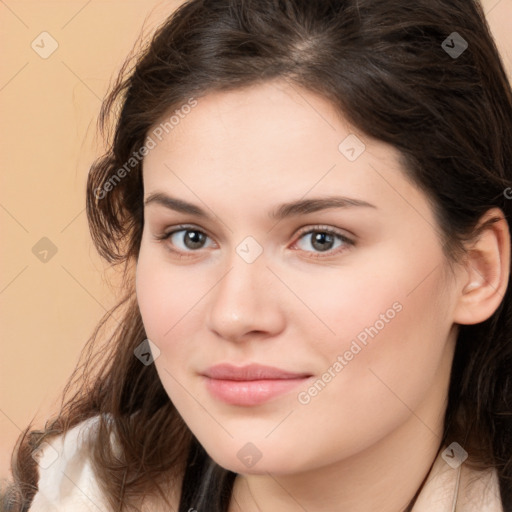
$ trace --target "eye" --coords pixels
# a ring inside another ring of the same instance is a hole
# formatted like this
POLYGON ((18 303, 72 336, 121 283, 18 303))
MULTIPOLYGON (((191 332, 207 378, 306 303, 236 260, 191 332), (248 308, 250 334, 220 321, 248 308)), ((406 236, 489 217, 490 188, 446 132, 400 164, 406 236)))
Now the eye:
POLYGON ((339 231, 333 229, 325 226, 316 226, 300 233, 298 242, 294 243, 299 246, 299 248, 307 252, 316 252, 317 254, 311 256, 316 257, 322 257, 321 253, 327 253, 327 256, 331 256, 340 252, 346 250, 347 246, 353 246, 354 242, 339 231), (313 251, 308 250, 308 246, 313 248, 313 251))
POLYGON ((193 252, 197 250, 205 248, 205 242, 210 238, 202 231, 193 227, 179 226, 178 228, 167 233, 164 233, 155 237, 159 240, 166 240, 170 242, 169 250, 176 253, 182 253, 193 252), (173 249, 177 246, 177 250, 173 249))
MULTIPOLYGON (((355 245, 354 242, 342 233, 332 228, 325 226, 315 226, 305 231, 304 229, 299 235, 298 241, 293 245, 298 245, 300 250, 311 253, 311 256, 317 258, 331 256, 347 249, 347 247, 355 245), (308 245, 314 249, 312 251, 307 248, 308 245), (321 255, 326 252, 325 256, 321 255)), ((179 257, 187 257, 186 253, 192 253, 207 247, 206 242, 211 239, 206 233, 192 226, 177 226, 177 228, 169 232, 158 235, 154 235, 156 239, 162 241, 169 241, 167 248, 179 257)))

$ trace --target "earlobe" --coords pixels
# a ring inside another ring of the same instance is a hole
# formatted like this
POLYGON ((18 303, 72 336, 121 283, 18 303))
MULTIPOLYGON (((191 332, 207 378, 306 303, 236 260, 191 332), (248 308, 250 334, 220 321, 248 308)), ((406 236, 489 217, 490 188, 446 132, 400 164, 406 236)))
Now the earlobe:
POLYGON ((455 310, 454 322, 460 324, 475 324, 485 321, 496 311, 503 299, 507 288, 510 270, 510 234, 508 224, 501 209, 493 208, 483 215, 477 227, 485 226, 477 239, 467 250, 467 257, 464 264, 465 271, 463 280, 461 282, 461 290, 455 310))

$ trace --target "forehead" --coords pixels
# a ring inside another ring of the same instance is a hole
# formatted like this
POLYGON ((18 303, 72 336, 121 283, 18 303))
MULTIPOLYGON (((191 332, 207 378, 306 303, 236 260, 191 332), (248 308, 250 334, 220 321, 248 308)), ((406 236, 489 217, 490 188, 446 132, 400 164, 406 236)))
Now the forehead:
POLYGON ((395 148, 366 136, 350 125, 326 99, 289 83, 276 81, 227 92, 216 92, 197 98, 195 106, 183 110, 172 125, 156 124, 149 132, 156 144, 144 159, 143 170, 146 196, 157 191, 171 191, 187 200, 197 202, 199 196, 217 196, 225 201, 239 201, 241 196, 246 204, 260 207, 266 203, 277 203, 294 200, 309 195, 339 194, 365 200, 372 203, 396 203, 404 212, 411 208, 403 198, 416 195, 419 202, 423 194, 410 183, 400 164, 399 153, 395 148), (155 129, 160 127, 159 137, 154 137, 155 129))

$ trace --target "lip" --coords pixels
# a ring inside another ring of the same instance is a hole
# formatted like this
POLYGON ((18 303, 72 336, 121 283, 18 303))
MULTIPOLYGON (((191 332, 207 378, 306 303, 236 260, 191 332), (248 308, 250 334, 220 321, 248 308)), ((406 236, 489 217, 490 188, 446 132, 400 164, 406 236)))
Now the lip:
POLYGON ((223 380, 244 381, 286 379, 294 379, 312 376, 304 372, 300 373, 287 371, 276 367, 263 365, 253 363, 248 365, 238 367, 230 364, 221 364, 213 366, 207 369, 203 374, 209 378, 223 380))
POLYGON ((312 376, 311 374, 286 371, 276 367, 254 364, 239 367, 228 364, 221 364, 209 368, 202 374, 205 379, 205 384, 209 392, 216 398, 231 405, 248 406, 258 405, 278 396, 288 392, 312 376))

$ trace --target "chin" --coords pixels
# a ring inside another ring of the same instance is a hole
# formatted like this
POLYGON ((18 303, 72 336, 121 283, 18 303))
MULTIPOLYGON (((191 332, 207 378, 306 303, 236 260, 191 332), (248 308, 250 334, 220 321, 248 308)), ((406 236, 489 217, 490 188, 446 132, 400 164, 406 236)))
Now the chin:
POLYGON ((218 446, 212 450, 207 450, 210 457, 223 468, 236 473, 250 475, 265 475, 269 473, 279 475, 300 472, 305 470, 297 464, 297 460, 281 452, 276 448, 269 447, 258 449, 257 444, 245 443, 240 446, 238 444, 233 448, 227 448, 220 452, 218 446), (267 450, 272 454, 268 456, 264 456, 267 450))

